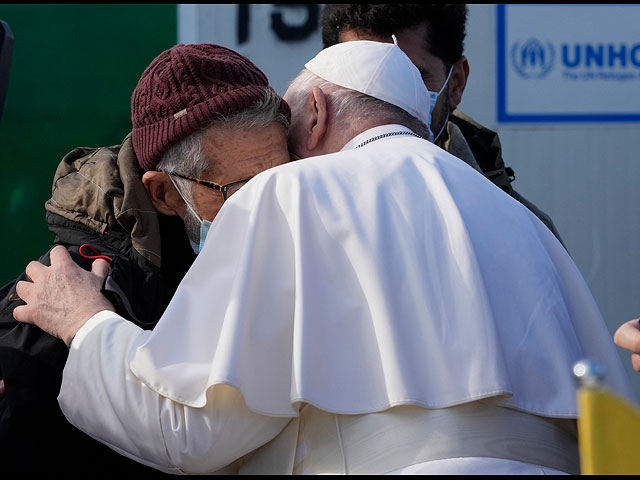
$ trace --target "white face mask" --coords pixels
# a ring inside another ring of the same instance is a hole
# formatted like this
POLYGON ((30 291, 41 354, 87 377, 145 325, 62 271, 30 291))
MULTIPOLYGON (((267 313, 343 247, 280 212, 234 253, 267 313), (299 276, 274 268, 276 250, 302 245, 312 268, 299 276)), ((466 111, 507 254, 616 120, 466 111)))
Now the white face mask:
POLYGON ((448 119, 448 114, 443 125, 437 135, 434 138, 433 132, 431 128, 432 117, 432 113, 439 95, 441 94, 447 85, 450 78, 453 70, 453 66, 452 66, 442 87, 438 93, 429 91, 430 103, 429 113, 428 118, 428 125, 430 136, 433 140, 432 141, 434 144, 441 134, 445 127, 448 119))
POLYGON ((197 255, 201 252, 203 247, 210 227, 212 222, 202 219, 196 211, 191 205, 189 201, 184 197, 180 189, 177 185, 169 173, 169 178, 179 194, 184 201, 188 208, 195 217, 200 223, 200 233, 199 244, 197 244, 189 238, 190 243, 192 248, 197 255))

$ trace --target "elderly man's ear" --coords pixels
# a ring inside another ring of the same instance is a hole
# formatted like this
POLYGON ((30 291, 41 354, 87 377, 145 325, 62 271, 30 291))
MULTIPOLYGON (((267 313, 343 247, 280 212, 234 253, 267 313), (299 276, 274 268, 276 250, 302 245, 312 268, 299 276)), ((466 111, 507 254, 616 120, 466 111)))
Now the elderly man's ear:
POLYGON ((172 183, 169 177, 166 173, 158 171, 148 171, 143 174, 142 181, 151 199, 154 206, 158 212, 169 216, 176 215, 184 217, 185 204, 172 183))

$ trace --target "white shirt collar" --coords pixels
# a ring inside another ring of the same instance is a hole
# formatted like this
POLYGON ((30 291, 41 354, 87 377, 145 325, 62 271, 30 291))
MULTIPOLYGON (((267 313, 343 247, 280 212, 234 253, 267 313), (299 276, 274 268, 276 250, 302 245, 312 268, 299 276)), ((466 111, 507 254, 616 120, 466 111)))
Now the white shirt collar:
POLYGON ((406 132, 410 135, 414 134, 408 127, 397 124, 389 124, 387 125, 383 125, 371 128, 359 134, 347 143, 341 150, 342 151, 354 149, 360 144, 376 137, 382 135, 394 132, 406 132))

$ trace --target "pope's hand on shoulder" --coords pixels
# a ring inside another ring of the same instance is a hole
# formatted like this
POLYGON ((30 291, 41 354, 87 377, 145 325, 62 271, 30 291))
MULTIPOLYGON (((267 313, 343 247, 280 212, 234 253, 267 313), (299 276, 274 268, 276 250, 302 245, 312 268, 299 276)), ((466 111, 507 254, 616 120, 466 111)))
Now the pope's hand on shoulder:
POLYGON ((621 325, 614 334, 614 340, 615 344, 622 348, 632 352, 632 358, 631 358, 633 367, 636 371, 640 371, 640 319, 636 318, 621 325))
POLYGON ((109 267, 108 263, 101 259, 94 261, 91 271, 86 271, 77 265, 63 246, 55 246, 50 253, 51 267, 36 261, 30 262, 25 271, 31 282, 19 281, 16 286, 16 294, 27 303, 14 309, 13 316, 17 321, 36 325, 48 333, 63 340, 68 346, 77 332, 93 315, 104 310, 114 311, 113 305, 101 294, 101 288, 109 267))

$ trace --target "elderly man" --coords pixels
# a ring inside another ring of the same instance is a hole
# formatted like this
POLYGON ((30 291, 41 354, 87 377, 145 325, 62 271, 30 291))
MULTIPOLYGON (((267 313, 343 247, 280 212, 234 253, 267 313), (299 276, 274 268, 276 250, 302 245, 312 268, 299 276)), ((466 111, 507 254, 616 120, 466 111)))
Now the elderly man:
MULTIPOLYGON (((267 77, 248 59, 222 46, 204 44, 200 45, 178 45, 160 54, 146 69, 132 95, 133 132, 119 146, 97 149, 77 148, 66 156, 59 166, 54 181, 52 198, 46 204, 48 224, 58 243, 65 246, 79 264, 90 268, 92 258, 106 258, 111 262, 102 291, 122 316, 144 330, 153 328, 201 246, 206 231, 222 204, 253 176, 266 169, 289 161, 285 140, 290 116, 289 108, 268 85, 267 77)), ((23 303, 15 292, 15 282, 2 288, 0 324, 0 374, 5 391, 0 400, 0 437, 3 473, 25 474, 79 472, 135 475, 140 466, 93 441, 66 422, 56 402, 68 350, 64 343, 29 325, 18 324, 13 318, 12 310, 23 303)), ((41 260, 48 264, 48 253, 41 260)))
POLYGON ((19 282, 18 291, 28 304, 13 311, 17 320, 38 324, 70 345, 59 402, 70 422, 130 457, 169 472, 207 473, 234 463, 244 473, 530 473, 577 472, 575 385, 571 373, 573 362, 590 354, 605 362, 610 387, 630 397, 630 387, 606 327, 582 278, 563 247, 540 220, 470 167, 421 137, 429 130, 429 97, 418 71, 396 44, 356 41, 332 46, 310 61, 285 95, 294 115, 289 147, 300 157, 318 156, 271 169, 256 176, 219 211, 200 253, 153 332, 147 332, 117 316, 105 298, 97 294, 107 265, 99 259, 90 273, 75 267, 63 249, 53 249, 51 268, 34 262, 26 268, 34 283, 19 282), (68 288, 55 288, 56 279, 68 288))
POLYGON ((370 40, 389 42, 392 34, 396 34, 400 47, 418 68, 425 84, 434 100, 430 106, 431 130, 436 144, 481 172, 491 181, 528 208, 540 218, 561 242, 560 236, 550 217, 516 191, 511 184, 515 178, 514 170, 505 167, 499 138, 497 133, 481 125, 457 109, 462 99, 470 71, 467 58, 463 55, 467 16, 467 6, 463 4, 399 4, 329 4, 323 9, 321 22, 323 43, 325 48, 341 42, 356 40, 370 40))

